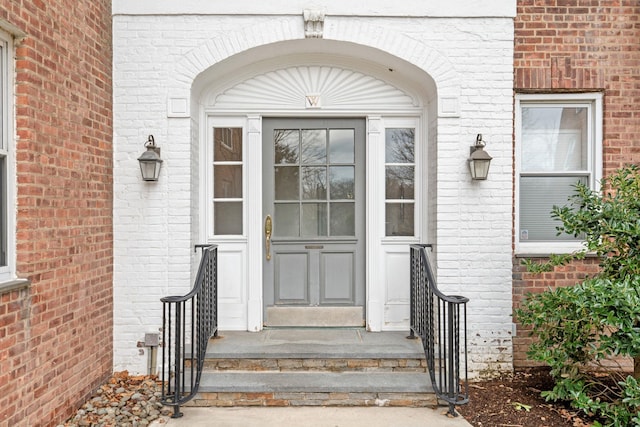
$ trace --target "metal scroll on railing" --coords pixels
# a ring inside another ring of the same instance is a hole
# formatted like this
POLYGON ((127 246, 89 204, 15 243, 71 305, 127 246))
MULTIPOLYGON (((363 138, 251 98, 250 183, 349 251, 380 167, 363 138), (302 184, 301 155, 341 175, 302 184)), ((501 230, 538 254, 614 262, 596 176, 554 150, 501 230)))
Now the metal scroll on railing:
POLYGON ((198 390, 208 342, 211 337, 216 336, 218 331, 217 312, 217 247, 213 245, 197 245, 195 249, 202 248, 202 255, 194 286, 190 292, 183 296, 169 296, 161 299, 163 304, 162 355, 162 404, 174 407, 173 418, 181 417, 180 406, 194 397, 198 390))
POLYGON ((467 403, 469 399, 468 392, 466 310, 468 298, 460 296, 447 296, 438 291, 426 249, 429 245, 411 245, 411 325, 410 338, 421 337, 430 376, 434 390, 438 398, 449 403, 449 414, 456 416, 455 406, 467 403))

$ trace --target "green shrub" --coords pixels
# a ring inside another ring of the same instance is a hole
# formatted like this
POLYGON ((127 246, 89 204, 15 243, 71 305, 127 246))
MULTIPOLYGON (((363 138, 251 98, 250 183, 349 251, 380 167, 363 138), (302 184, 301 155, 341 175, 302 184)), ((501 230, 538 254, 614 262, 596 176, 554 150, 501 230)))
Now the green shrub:
POLYGON ((541 393, 548 400, 561 400, 570 401, 572 405, 590 415, 596 415, 607 421, 605 425, 616 426, 640 425, 637 413, 640 408, 640 390, 637 380, 630 376, 624 378, 620 372, 610 370, 604 360, 613 356, 633 356, 640 353, 640 297, 638 293, 640 277, 618 281, 595 277, 573 287, 560 288, 530 297, 522 308, 516 311, 519 321, 526 326, 531 326, 538 340, 531 345, 528 355, 534 360, 543 362, 551 368, 550 372, 556 383, 553 390, 541 393))
POLYGON ((555 382, 554 389, 541 393, 547 400, 567 400, 574 407, 601 419, 606 426, 640 426, 640 388, 638 381, 640 373, 640 171, 636 166, 627 166, 602 182, 602 193, 591 190, 582 184, 576 184, 576 194, 571 197, 567 206, 553 208, 552 215, 563 223, 557 231, 583 237, 585 242, 585 250, 572 254, 552 255, 547 263, 525 262, 530 272, 550 271, 556 266, 566 264, 591 252, 601 257, 601 272, 572 287, 560 288, 529 296, 516 315, 522 325, 531 327, 538 340, 531 345, 528 354, 532 359, 543 362, 549 366, 555 382), (624 376, 619 370, 601 362, 614 356, 634 357, 635 363, 634 375, 624 376))

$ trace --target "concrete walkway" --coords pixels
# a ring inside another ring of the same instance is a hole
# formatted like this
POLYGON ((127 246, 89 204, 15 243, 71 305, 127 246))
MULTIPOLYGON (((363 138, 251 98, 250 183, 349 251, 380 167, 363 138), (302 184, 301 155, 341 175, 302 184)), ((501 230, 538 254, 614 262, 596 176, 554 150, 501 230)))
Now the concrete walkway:
POLYGON ((183 417, 175 419, 165 418, 152 422, 151 427, 269 427, 454 427, 472 427, 469 423, 460 416, 451 418, 446 415, 447 407, 442 406, 436 409, 426 408, 366 407, 275 407, 271 408, 263 407, 204 408, 198 407, 182 407, 183 417))

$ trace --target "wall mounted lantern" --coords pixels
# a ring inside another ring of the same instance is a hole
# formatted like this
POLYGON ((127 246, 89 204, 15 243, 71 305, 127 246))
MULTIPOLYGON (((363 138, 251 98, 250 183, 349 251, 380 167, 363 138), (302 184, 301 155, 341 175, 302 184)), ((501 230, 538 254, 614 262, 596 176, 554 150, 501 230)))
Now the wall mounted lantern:
POLYGON ((477 134, 475 145, 470 147, 470 156, 468 159, 469 169, 473 180, 486 180, 488 175, 489 168, 492 157, 487 152, 483 151, 486 144, 482 139, 482 134, 477 134))
POLYGON ((144 145, 146 150, 138 159, 140 166, 143 181, 158 181, 161 165, 163 161, 160 157, 160 148, 156 146, 153 135, 149 135, 147 140, 144 145))

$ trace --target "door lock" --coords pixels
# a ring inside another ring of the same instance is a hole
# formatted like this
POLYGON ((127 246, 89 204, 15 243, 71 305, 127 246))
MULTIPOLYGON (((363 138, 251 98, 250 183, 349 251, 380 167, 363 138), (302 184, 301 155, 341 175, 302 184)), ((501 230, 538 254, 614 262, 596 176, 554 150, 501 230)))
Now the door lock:
POLYGON ((267 215, 265 221, 265 235, 266 255, 266 259, 268 262, 271 258, 271 246, 272 224, 272 219, 270 215, 267 215))

